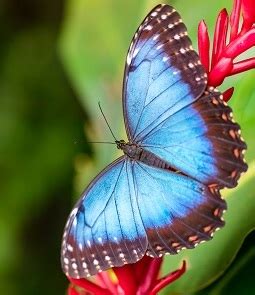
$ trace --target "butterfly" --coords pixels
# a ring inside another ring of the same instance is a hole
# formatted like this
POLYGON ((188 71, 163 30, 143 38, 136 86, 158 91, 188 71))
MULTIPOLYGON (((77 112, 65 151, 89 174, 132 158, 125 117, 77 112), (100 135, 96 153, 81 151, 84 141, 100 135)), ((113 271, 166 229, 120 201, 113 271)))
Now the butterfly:
POLYGON ((185 248, 193 248, 203 241, 210 240, 214 232, 225 224, 222 217, 227 205, 221 197, 220 190, 225 187, 232 188, 236 186, 241 173, 248 169, 243 156, 246 146, 240 135, 240 126, 232 120, 232 110, 223 100, 222 94, 216 89, 207 86, 207 76, 197 54, 192 47, 186 28, 178 12, 170 5, 158 5, 150 12, 136 31, 127 54, 123 85, 123 102, 124 118, 128 141, 120 140, 115 143, 124 154, 108 166, 90 183, 72 210, 65 227, 62 244, 61 257, 62 268, 67 276, 75 278, 89 277, 109 268, 137 262, 144 256, 159 257, 165 254, 175 254, 185 248))

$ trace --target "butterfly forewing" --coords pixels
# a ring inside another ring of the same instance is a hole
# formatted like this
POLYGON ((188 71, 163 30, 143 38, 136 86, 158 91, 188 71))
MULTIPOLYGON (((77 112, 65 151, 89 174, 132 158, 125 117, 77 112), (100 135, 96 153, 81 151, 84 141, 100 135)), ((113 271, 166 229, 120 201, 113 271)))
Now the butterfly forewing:
POLYGON ((202 94, 205 88, 207 81, 205 70, 201 64, 197 53, 193 50, 191 42, 187 34, 187 30, 180 16, 175 9, 167 5, 158 5, 147 16, 138 29, 132 41, 128 52, 124 77, 123 90, 123 105, 125 122, 129 140, 139 142, 143 137, 142 132, 146 129, 150 130, 158 120, 163 120, 165 115, 177 111, 184 106, 192 102, 202 94))
POLYGON ((220 92, 214 90, 212 93, 208 92, 191 104, 183 108, 170 116, 168 116, 152 130, 148 132, 141 143, 143 147, 168 163, 177 170, 208 185, 215 184, 221 187, 235 187, 242 172, 247 171, 247 165, 244 161, 244 152, 247 146, 240 135, 240 126, 232 120, 232 109, 226 105, 222 98, 220 92))

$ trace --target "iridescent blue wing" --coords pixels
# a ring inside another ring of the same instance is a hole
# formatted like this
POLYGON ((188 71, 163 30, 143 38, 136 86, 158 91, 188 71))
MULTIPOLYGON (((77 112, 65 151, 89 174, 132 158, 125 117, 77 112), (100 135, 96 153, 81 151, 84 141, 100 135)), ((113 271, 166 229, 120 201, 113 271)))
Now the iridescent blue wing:
POLYGON ((68 218, 63 237, 61 257, 62 267, 67 276, 77 278, 91 276, 103 270, 108 269, 114 266, 120 266, 126 263, 133 263, 143 257, 147 248, 147 240, 135 197, 134 186, 132 183, 132 176, 131 167, 123 156, 102 171, 92 182, 85 191, 68 218))
POLYGON ((153 153, 168 163, 174 168, 189 176, 209 185, 215 184, 221 187, 235 187, 242 172, 247 171, 247 165, 244 161, 243 155, 246 145, 241 138, 239 125, 233 121, 231 108, 227 106, 219 92, 214 92, 206 94, 194 102, 168 117, 162 121, 158 120, 158 125, 147 133, 144 129, 144 136, 140 144, 147 150, 153 153))
POLYGON ((72 211, 67 222, 63 236, 61 261, 63 269, 67 276, 76 278, 87 277, 112 267, 121 266, 127 263, 134 263, 140 259, 146 254, 154 257, 158 257, 165 253, 176 254, 181 248, 192 248, 199 242, 210 239, 213 232, 224 224, 221 218, 222 212, 226 208, 225 203, 220 197, 217 189, 208 187, 198 182, 180 174, 165 170, 148 166, 142 163, 133 161, 127 158, 121 157, 99 174, 87 189, 72 211))
POLYGON ((135 142, 165 161, 174 169, 179 170, 183 173, 206 184, 214 184, 224 187, 234 187, 241 173, 248 168, 243 159, 243 152, 246 148, 246 144, 241 140, 239 125, 233 122, 231 118, 231 109, 224 104, 221 94, 215 90, 205 91, 207 81, 205 72, 196 53, 191 46, 191 42, 187 35, 186 28, 177 12, 171 7, 167 5, 159 5, 149 14, 139 28, 133 39, 128 53, 124 79, 123 96, 124 117, 129 140, 135 142))
POLYGON ((133 179, 137 201, 141 218, 146 231, 148 243, 146 254, 153 257, 159 257, 166 253, 174 254, 179 252, 182 248, 193 248, 199 243, 211 239, 215 230, 223 226, 222 214, 226 207, 225 201, 221 199, 219 192, 217 187, 209 187, 197 181, 178 173, 149 166, 140 162, 136 162, 132 164, 133 179))
POLYGON ((207 83, 206 74, 199 60, 197 53, 193 50, 190 39, 187 35, 187 30, 181 19, 180 15, 170 6, 165 5, 157 5, 148 15, 138 29, 133 39, 128 52, 124 77, 123 88, 123 104, 125 123, 129 141, 138 142, 141 140, 141 133, 144 129, 148 130, 152 129, 157 125, 159 121, 172 114, 196 100, 204 91, 207 83))

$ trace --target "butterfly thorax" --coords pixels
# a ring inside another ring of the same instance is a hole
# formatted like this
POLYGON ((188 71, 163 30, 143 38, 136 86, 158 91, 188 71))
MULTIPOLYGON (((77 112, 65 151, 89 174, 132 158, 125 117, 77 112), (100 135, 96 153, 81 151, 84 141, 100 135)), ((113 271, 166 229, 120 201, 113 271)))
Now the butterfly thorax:
POLYGON ((116 141, 117 147, 117 148, 122 150, 125 155, 132 159, 139 160, 141 155, 143 151, 143 149, 137 144, 128 142, 127 144, 124 140, 119 140, 121 141, 116 141))
POLYGON ((169 170, 175 171, 177 170, 173 168, 167 163, 158 157, 154 154, 148 151, 142 147, 135 143, 127 142, 127 143, 123 140, 119 140, 121 141, 116 141, 117 147, 117 148, 122 150, 125 155, 129 158, 133 160, 140 161, 148 165, 169 170))

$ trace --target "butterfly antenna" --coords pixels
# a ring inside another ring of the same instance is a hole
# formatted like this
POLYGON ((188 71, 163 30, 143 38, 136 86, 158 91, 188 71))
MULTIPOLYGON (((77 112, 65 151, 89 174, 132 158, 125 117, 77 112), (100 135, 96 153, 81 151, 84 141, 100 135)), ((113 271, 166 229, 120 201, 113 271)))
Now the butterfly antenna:
POLYGON ((100 102, 98 102, 99 108, 101 112, 108 127, 112 135, 115 140, 116 142, 117 140, 111 128, 110 127, 110 126, 105 116, 101 107, 100 102))
POLYGON ((74 143, 75 145, 81 143, 96 144, 112 144, 116 145, 116 143, 114 142, 98 141, 91 141, 79 140, 75 140, 74 143))

